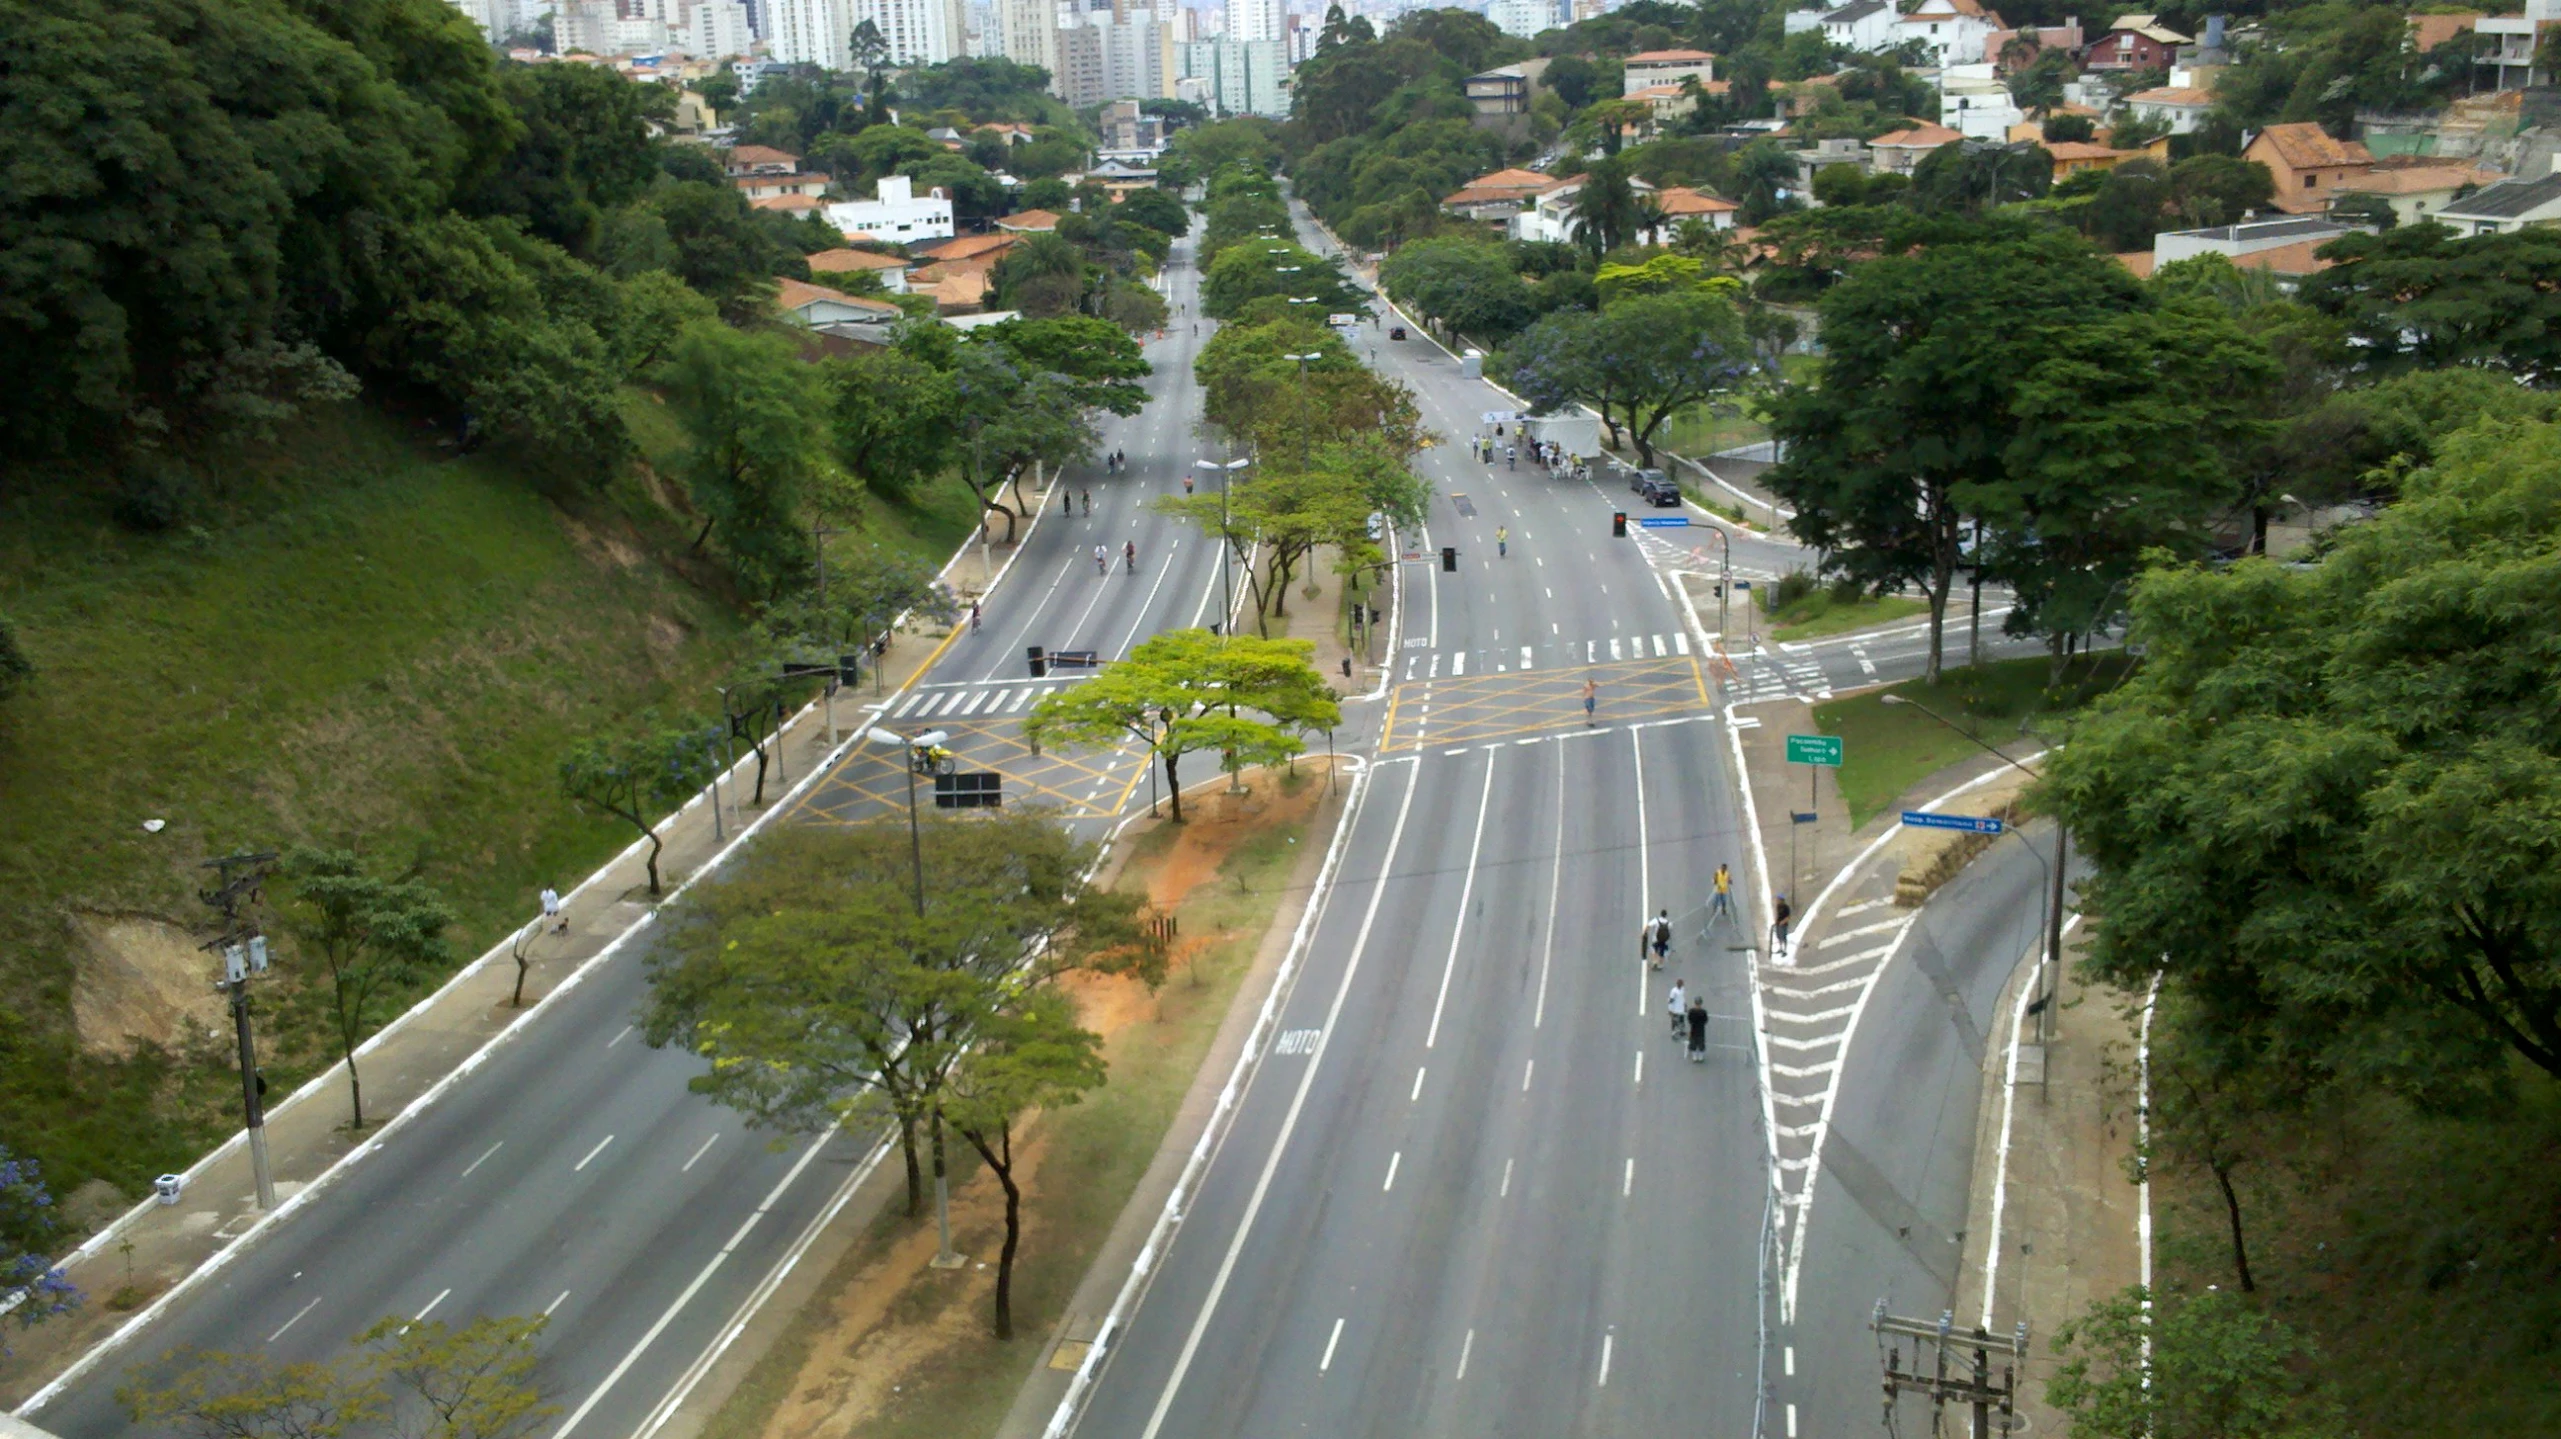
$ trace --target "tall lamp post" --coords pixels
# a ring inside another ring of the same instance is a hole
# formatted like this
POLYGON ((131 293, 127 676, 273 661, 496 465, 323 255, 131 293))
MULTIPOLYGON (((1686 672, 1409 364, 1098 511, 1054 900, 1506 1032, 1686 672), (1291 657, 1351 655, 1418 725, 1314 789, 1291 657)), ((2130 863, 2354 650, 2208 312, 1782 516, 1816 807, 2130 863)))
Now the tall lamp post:
MULTIPOLYGON (((2040 989, 2044 1001, 2038 1009, 2040 1043, 2051 1041, 2053 1004, 2058 982, 2065 879, 2068 866, 2068 831, 2058 817, 2056 854, 2049 879, 2050 887, 2047 903, 2045 946, 2040 989)), ((2032 778, 2043 778, 2037 770, 2013 758, 1928 707, 1901 694, 1889 692, 1879 696, 1882 704, 1908 705, 2032 778)))
MULTIPOLYGON (((921 920, 925 912, 920 830, 915 781, 917 769, 916 756, 948 739, 947 731, 936 730, 909 737, 875 726, 865 733, 870 743, 897 747, 905 751, 916 913, 921 920)), ((931 1262, 935 1268, 957 1269, 967 1260, 952 1247, 948 1202, 948 1184, 937 1136, 936 1165, 936 1197, 938 1232, 938 1251, 931 1262)))
POLYGON ((1229 516, 1228 486, 1234 472, 1250 463, 1250 455, 1222 463, 1204 459, 1195 460, 1196 468, 1220 472, 1221 526, 1220 535, 1221 545, 1222 617, 1220 631, 1223 635, 1231 622, 1233 609, 1230 564, 1233 546, 1228 534, 1229 516))

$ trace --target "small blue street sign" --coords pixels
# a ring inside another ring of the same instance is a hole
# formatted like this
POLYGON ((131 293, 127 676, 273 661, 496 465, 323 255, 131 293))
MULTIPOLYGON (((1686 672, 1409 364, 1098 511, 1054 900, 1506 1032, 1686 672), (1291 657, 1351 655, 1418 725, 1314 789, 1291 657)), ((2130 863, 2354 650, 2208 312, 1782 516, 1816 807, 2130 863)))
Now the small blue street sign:
POLYGON ((2005 822, 1999 818, 1941 814, 1919 811, 1903 811, 1900 822, 1905 826, 1955 830, 1997 835, 2005 832, 2005 822))
POLYGON ((1652 528, 1688 527, 1691 522, 1685 514, 1676 516, 1652 516, 1639 518, 1640 527, 1652 528))

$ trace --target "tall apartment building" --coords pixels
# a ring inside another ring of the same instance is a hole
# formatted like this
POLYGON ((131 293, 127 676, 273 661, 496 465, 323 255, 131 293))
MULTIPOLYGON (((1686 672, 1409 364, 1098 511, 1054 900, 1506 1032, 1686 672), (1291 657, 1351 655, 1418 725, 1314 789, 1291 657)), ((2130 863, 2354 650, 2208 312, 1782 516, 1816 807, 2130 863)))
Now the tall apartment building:
POLYGON ((1133 8, 1124 19, 1105 11, 1087 12, 1076 17, 1083 22, 1059 32, 1060 66, 1055 75, 1055 90, 1070 105, 1080 109, 1114 100, 1160 98, 1167 93, 1163 32, 1150 10, 1133 8))
POLYGON ((704 59, 729 59, 751 54, 755 38, 747 8, 733 0, 703 0, 693 5, 684 33, 684 46, 693 57, 704 59))
POLYGON ((925 65, 945 62, 963 55, 966 23, 962 0, 850 0, 848 34, 865 19, 873 22, 888 45, 890 62, 901 65, 925 65))
POLYGON ((545 15, 554 11, 553 0, 452 0, 453 4, 494 42, 533 29, 545 15))
POLYGON ((1178 47, 1180 79, 1201 82, 1215 110, 1228 115, 1254 114, 1284 118, 1289 112, 1288 69, 1281 40, 1242 42, 1231 40, 1202 41, 1178 47))
POLYGON ((1018 63, 1040 67, 1053 75, 1053 89, 1060 67, 1060 17, 1058 0, 996 0, 1004 56, 1018 63))
POLYGON ((1486 10, 1487 18, 1506 34, 1526 38, 1558 26, 1558 8, 1554 0, 1491 0, 1486 10))
POLYGON ((1285 39, 1286 15, 1285 0, 1227 0, 1225 39, 1237 42, 1278 42, 1285 39))
POLYGON ((854 22, 845 0, 763 0, 765 27, 763 34, 770 58, 782 64, 810 64, 835 72, 851 67, 850 40, 854 22))

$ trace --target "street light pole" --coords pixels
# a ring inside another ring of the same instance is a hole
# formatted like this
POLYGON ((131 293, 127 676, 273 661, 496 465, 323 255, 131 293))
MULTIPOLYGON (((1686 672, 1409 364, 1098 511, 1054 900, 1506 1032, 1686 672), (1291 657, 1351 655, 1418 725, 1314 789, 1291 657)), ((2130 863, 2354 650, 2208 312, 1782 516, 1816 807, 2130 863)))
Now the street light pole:
MULTIPOLYGON (((872 727, 865 736, 870 742, 901 747, 905 751, 916 913, 921 921, 925 914, 920 825, 915 783, 917 755, 934 747, 948 737, 946 731, 937 730, 907 738, 881 727, 872 727)), ((938 1128, 936 1135, 936 1200, 939 1248, 931 1261, 933 1268, 958 1269, 967 1259, 952 1248, 948 1200, 948 1181, 942 1161, 938 1128)))
POLYGON ((252 1164, 256 1202, 261 1211, 272 1211, 277 1203, 264 1127, 262 1081, 257 1065, 248 991, 249 977, 268 968, 266 940, 254 923, 243 923, 242 910, 257 899, 260 887, 278 857, 274 852, 238 853, 204 862, 204 867, 215 869, 220 879, 213 889, 200 891, 199 898, 222 915, 222 932, 203 947, 222 956, 225 974, 216 987, 228 991, 233 1018, 243 1089, 244 1123, 252 1164))
MULTIPOLYGON (((2045 947, 2040 988, 2044 1001, 2038 1009, 2040 1042, 2050 1042, 2052 1036, 2054 1001, 2058 987, 2066 873, 2068 868, 2068 830, 2057 816, 2056 857, 2049 880, 2050 887, 2047 902, 2045 947)), ((1912 707, 2032 778, 2043 778, 2037 770, 2013 758, 1928 707, 1904 695, 1888 692, 1879 697, 1882 703, 1912 707)))
POLYGON ((1203 459, 1195 461, 1195 467, 1220 472, 1221 525, 1220 529, 1221 551, 1222 610, 1221 635, 1232 625, 1233 611, 1232 582, 1229 571, 1233 545, 1229 535, 1229 503, 1228 488, 1233 472, 1250 463, 1250 457, 1242 457, 1224 463, 1203 459))

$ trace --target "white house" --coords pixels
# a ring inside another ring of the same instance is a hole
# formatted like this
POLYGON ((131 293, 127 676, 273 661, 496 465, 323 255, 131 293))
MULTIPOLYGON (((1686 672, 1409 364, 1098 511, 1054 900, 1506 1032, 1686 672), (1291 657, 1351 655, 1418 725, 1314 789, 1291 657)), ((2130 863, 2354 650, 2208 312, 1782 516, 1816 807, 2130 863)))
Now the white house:
POLYGON ((2512 179, 2491 185, 2439 208, 2431 218, 2452 228, 2460 236, 2474 236, 2561 225, 2561 172, 2530 180, 2512 179))
POLYGON ((2133 92, 2124 101, 2135 119, 2145 124, 2164 123, 2171 134, 2188 134, 2196 130, 2212 108, 2213 96, 2208 88, 2174 85, 2133 92))
POLYGON ((1685 78, 1695 77, 1703 87, 1714 79, 1714 56, 1708 52, 1686 49, 1641 52, 1627 56, 1623 63, 1623 96, 1635 96, 1639 91, 1667 85, 1677 90, 1685 78))
POLYGON ((1893 6, 1882 0, 1853 0, 1853 2, 1823 14, 1818 23, 1825 40, 1860 53, 1881 52, 1898 43, 1896 32, 1899 17, 1893 6))
POLYGON ((1994 63, 1953 64, 1942 68, 1939 82, 1942 125, 1972 139, 2005 141, 2010 128, 2024 119, 2024 112, 2017 106, 2005 82, 1998 77, 1994 63))
POLYGON ((898 243, 950 238, 955 234, 953 204, 940 188, 931 189, 925 197, 915 196, 911 177, 886 176, 877 182, 875 199, 828 204, 825 211, 826 219, 849 237, 863 236, 898 243))
POLYGON ((1977 59, 1985 54, 1987 41, 1994 32, 2008 28, 1995 13, 1988 12, 1975 0, 1920 0, 1919 4, 1899 18, 1894 27, 1891 46, 1917 40, 1927 47, 1941 67, 1977 59))

